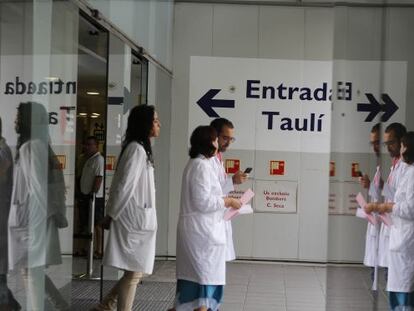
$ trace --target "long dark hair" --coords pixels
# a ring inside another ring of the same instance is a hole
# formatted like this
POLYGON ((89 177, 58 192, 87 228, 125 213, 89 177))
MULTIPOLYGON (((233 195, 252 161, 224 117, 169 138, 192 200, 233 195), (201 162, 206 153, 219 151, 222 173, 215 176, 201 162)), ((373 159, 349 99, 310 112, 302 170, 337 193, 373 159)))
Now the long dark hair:
POLYGON ((402 155, 404 162, 408 163, 409 164, 413 164, 414 162, 414 132, 408 132, 402 137, 401 142, 405 145, 406 149, 406 150, 402 155))
POLYGON ((120 158, 121 158, 124 151, 130 142, 135 141, 142 145, 145 151, 147 156, 147 160, 152 164, 154 163, 150 139, 151 129, 152 131, 155 112, 155 107, 151 105, 139 105, 131 109, 128 119, 128 122, 124 140, 121 151, 120 158))
POLYGON ((26 142, 30 140, 37 139, 43 142, 48 146, 49 135, 48 132, 48 114, 45 108, 42 104, 34 102, 21 102, 17 108, 17 118, 18 136, 16 148, 16 155, 15 160, 17 161, 20 155, 19 151, 22 145, 26 142))

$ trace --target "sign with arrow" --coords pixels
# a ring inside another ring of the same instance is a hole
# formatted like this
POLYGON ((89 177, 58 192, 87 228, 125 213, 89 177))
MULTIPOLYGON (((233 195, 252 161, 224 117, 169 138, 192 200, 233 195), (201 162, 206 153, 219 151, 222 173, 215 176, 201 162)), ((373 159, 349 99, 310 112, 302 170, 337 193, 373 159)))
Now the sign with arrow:
POLYGON ((213 98, 222 90, 220 89, 211 89, 205 93, 197 102, 197 103, 200 107, 209 117, 213 117, 216 118, 220 116, 217 113, 213 108, 234 108, 235 106, 235 100, 215 99, 213 98))
POLYGON ((236 129, 237 141, 232 145, 232 150, 251 150, 320 153, 338 152, 353 153, 370 153, 370 148, 366 142, 373 122, 405 122, 406 70, 407 62, 353 61, 341 60, 325 61, 289 60, 192 56, 190 67, 189 124, 188 132, 189 136, 195 127, 202 124, 209 124, 213 118, 223 117, 232 121, 236 129))
POLYGON ((377 100, 374 95, 370 93, 365 93, 366 96, 369 102, 370 103, 358 103, 357 110, 364 112, 370 112, 367 116, 364 121, 369 122, 373 121, 376 116, 381 112, 384 112, 380 118, 381 122, 387 122, 398 109, 399 108, 395 103, 390 97, 389 95, 385 93, 381 94, 381 98, 384 104, 380 104, 377 100))

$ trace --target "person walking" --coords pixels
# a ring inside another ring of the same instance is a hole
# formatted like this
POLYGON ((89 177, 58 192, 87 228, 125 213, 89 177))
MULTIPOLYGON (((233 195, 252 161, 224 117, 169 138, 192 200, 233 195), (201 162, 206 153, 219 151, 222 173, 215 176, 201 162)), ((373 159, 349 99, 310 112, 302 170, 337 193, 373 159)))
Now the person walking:
POLYGON ((99 311, 115 310, 120 311, 131 311, 133 304, 137 285, 144 274, 151 274, 154 266, 157 224, 155 196, 154 169, 154 163, 151 145, 151 139, 159 136, 161 124, 154 106, 141 105, 133 108, 130 113, 124 141, 116 170, 111 186, 108 202, 106 206, 106 215, 103 221, 105 227, 109 227, 109 233, 102 264, 120 269, 124 271, 122 278, 118 281, 101 303, 92 309, 99 311))

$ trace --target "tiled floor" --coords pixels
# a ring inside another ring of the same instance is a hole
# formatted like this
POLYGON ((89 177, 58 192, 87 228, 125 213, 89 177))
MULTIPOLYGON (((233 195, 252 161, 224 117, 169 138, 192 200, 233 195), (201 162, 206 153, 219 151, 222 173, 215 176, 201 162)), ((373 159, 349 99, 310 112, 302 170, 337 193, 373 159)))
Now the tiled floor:
MULTIPOLYGON (((383 290, 385 286, 382 272, 379 286, 380 290, 375 298, 370 289, 370 270, 360 266, 324 266, 278 263, 259 263, 235 262, 228 264, 227 272, 227 284, 225 288, 224 304, 219 311, 255 311, 268 310, 299 311, 317 311, 321 310, 338 311, 354 311, 387 310, 386 294, 383 290)), ((144 279, 144 283, 137 292, 135 310, 145 310, 164 311, 165 306, 172 306, 174 284, 175 280, 175 261, 157 261, 155 267, 153 275, 144 279)), ((87 290, 82 290, 82 297, 79 296, 79 288, 80 281, 73 282, 69 279, 71 268, 74 275, 83 272, 86 262, 82 259, 74 259, 66 258, 61 266, 50 268, 48 272, 58 288, 62 288, 66 299, 72 301, 74 310, 78 311, 87 310, 89 306, 96 302, 99 297, 98 282, 90 283, 97 288, 90 294, 86 294, 87 290), (85 298, 84 304, 78 302, 85 298)), ((24 304, 25 292, 18 280, 12 276, 10 286, 19 300, 24 304)), ((105 291, 116 280, 118 274, 116 270, 105 268, 105 291)), ((99 273, 99 262, 95 262, 97 276, 99 273)))

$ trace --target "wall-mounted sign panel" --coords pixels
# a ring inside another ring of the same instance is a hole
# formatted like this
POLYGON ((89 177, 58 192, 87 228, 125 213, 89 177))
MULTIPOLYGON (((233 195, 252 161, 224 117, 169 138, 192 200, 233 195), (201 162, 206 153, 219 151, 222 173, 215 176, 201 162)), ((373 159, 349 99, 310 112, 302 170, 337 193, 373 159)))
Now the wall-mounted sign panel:
POLYGON ((297 182, 281 181, 270 181, 256 180, 254 189, 255 193, 254 202, 254 207, 256 212, 281 213, 297 213, 297 182))
POLYGON ((235 150, 269 150, 320 153, 327 153, 331 151, 350 153, 357 152, 370 152, 366 139, 361 133, 369 133, 374 123, 383 118, 384 122, 401 122, 405 119, 407 67, 407 62, 353 61, 315 61, 213 57, 204 57, 192 56, 190 67, 189 124, 189 135, 199 124, 208 124, 213 118, 222 117, 230 119, 235 124, 238 140, 232 145, 235 150), (331 143, 331 120, 336 125, 332 129, 336 141, 331 143), (371 77, 386 77, 383 85, 371 77), (386 74, 381 76, 382 68, 386 74))

